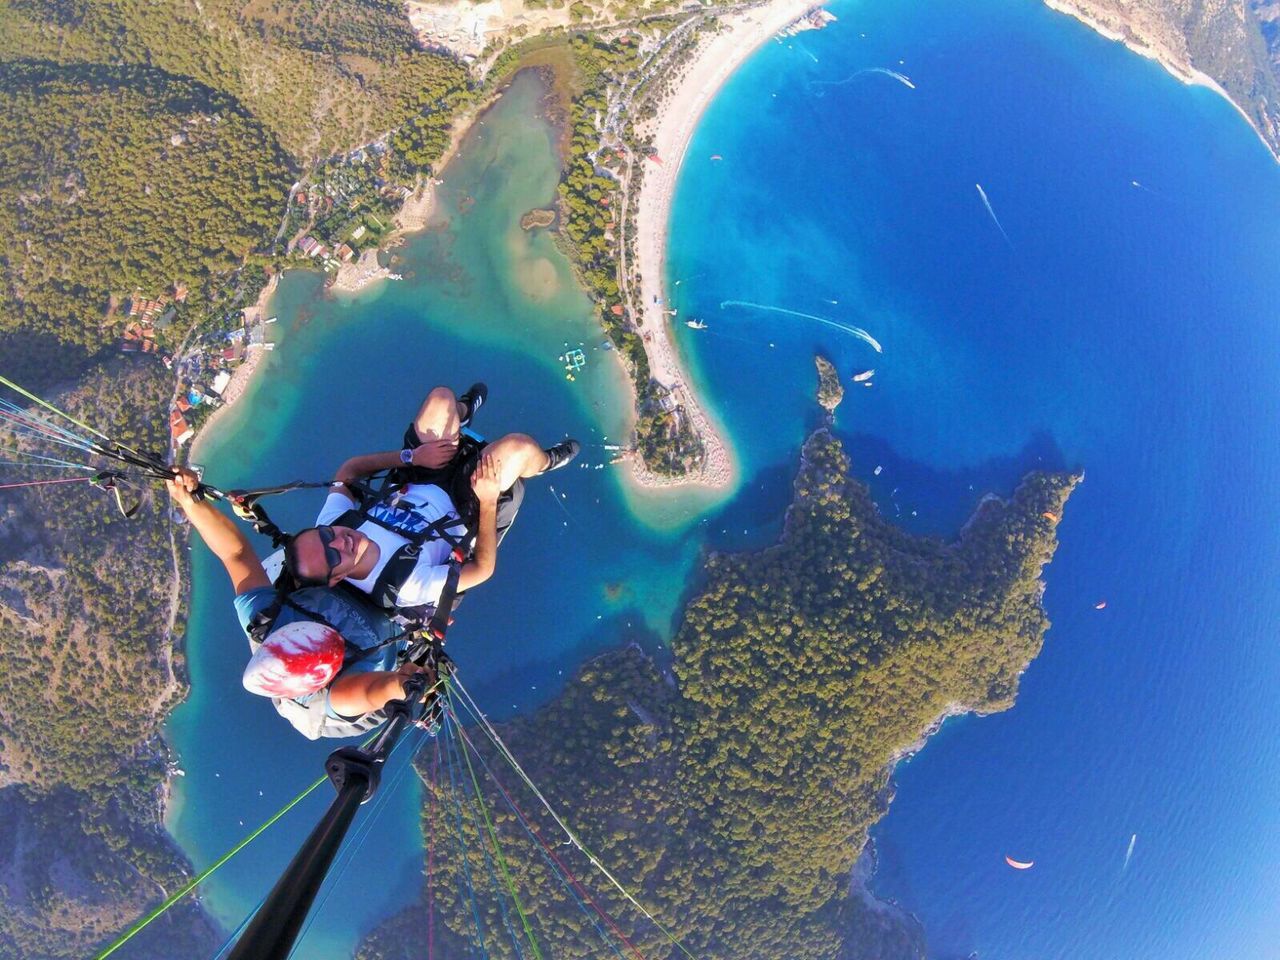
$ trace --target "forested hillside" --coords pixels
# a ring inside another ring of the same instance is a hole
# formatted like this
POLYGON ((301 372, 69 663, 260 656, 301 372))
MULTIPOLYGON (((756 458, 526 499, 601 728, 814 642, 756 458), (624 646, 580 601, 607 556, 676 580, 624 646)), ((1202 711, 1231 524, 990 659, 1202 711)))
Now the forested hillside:
POLYGON ((284 236, 289 189, 314 163, 405 127, 394 143, 393 167, 409 179, 441 155, 452 114, 468 95, 469 74, 455 59, 421 50, 399 3, 386 0, 182 0, 161 4, 140 0, 0 0, 0 330, 49 335, 92 352, 119 336, 124 322, 114 311, 136 292, 149 299, 185 287, 176 327, 161 339, 171 349, 189 328, 216 325, 239 300, 224 293, 240 286, 235 271, 247 262, 268 263, 284 236))
MULTIPOLYGON (((1063 474, 1032 474, 1008 502, 986 501, 954 544, 907 534, 881 519, 864 486, 848 477, 848 460, 839 442, 822 430, 807 442, 784 535, 778 544, 760 553, 711 555, 674 641, 669 675, 632 647, 590 663, 557 699, 532 717, 516 719, 501 731, 516 757, 592 850, 697 958, 779 960, 921 957, 919 931, 892 912, 871 908, 850 879, 869 828, 888 809, 891 762, 941 716, 959 709, 990 713, 1012 706, 1021 671, 1039 652, 1048 623, 1040 604, 1040 571, 1054 554, 1056 521, 1077 479, 1063 474)), ((437 941, 462 953, 474 939, 474 917, 495 934, 485 943, 491 957, 513 956, 498 901, 485 891, 485 844, 478 816, 462 822, 463 846, 451 813, 458 801, 435 756, 418 759, 429 788, 422 829, 434 838, 434 928, 437 941), (464 891, 474 884, 478 901, 471 904, 464 891)), ((534 938, 550 957, 604 956, 591 916, 575 907, 576 893, 558 882, 489 779, 481 783, 534 938)), ((561 846, 558 851, 645 957, 684 956, 599 877, 577 850, 561 846)), ((378 930, 363 946, 361 960, 398 960, 412 956, 413 934, 432 922, 425 902, 378 930)), ((564 838, 549 818, 533 816, 543 837, 564 838)), ((516 802, 529 814, 538 802, 521 791, 516 802)), ((496 754, 482 749, 489 768, 507 770, 496 754)))
POLYGON ((1147 48, 1164 63, 1184 77, 1197 70, 1216 82, 1249 119, 1274 155, 1280 158, 1280 29, 1280 5, 1274 0, 1067 0, 1045 0, 1051 7, 1080 16, 1131 43, 1147 48))
POLYGON ((188 285, 191 307, 216 297, 215 287, 276 229, 293 174, 290 162, 267 131, 228 98, 198 84, 147 68, 82 65, 67 69, 39 63, 0 63, 0 248, 4 265, 0 329, 47 333, 91 349, 120 334, 107 312, 136 289, 157 293, 188 285))
POLYGON ((265 127, 296 160, 303 162, 353 148, 403 123, 454 86, 465 85, 465 70, 451 59, 418 49, 401 4, 393 0, 173 0, 160 4, 144 0, 6 0, 0 4, 0 59, 37 59, 63 64, 138 64, 192 79, 233 98, 265 127))
MULTIPOLYGON (((83 957, 179 885, 187 867, 159 822, 167 759, 159 727, 186 690, 180 662, 174 663, 173 636, 182 634, 184 603, 176 573, 185 560, 184 540, 173 541, 163 492, 137 489, 125 496, 146 498, 136 520, 123 519, 109 495, 83 483, 6 491, 0 506, 0 734, 0 958, 83 957)), ((133 364, 122 359, 89 371, 82 386, 53 398, 76 416, 88 416, 123 441, 145 449, 163 448, 167 423, 138 417, 167 387, 159 364, 133 364)), ((214 936, 194 906, 184 906, 120 956, 156 959, 204 955, 214 936)))

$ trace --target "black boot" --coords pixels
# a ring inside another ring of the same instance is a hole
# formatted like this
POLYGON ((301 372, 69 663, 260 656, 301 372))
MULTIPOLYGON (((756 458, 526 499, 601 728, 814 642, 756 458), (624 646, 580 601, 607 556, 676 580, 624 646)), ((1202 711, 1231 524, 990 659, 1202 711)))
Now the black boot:
POLYGON ((470 424, 475 414, 487 400, 488 390, 486 385, 480 381, 472 385, 468 390, 458 397, 458 402, 463 405, 466 411, 465 415, 461 417, 460 425, 464 427, 470 424))
POLYGON ((565 466, 574 460, 582 449, 580 443, 574 439, 567 439, 557 444, 544 450, 548 458, 548 464, 540 473, 547 473, 565 466))

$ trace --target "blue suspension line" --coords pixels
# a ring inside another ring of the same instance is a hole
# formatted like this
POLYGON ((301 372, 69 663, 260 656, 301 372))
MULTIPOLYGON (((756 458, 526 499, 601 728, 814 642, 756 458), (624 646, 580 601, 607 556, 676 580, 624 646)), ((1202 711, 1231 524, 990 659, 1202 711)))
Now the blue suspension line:
MULTIPOLYGON (((568 880, 563 871, 552 859, 536 836, 521 811, 514 806, 505 790, 479 751, 472 746, 471 752, 479 761, 487 776, 500 787, 499 791, 508 807, 521 825, 541 855, 548 868, 583 913, 591 922, 602 939, 620 960, 625 960, 625 956, 615 942, 615 938, 606 931, 597 915, 589 909, 581 896, 568 880)), ((471 713, 471 709, 464 701, 456 701, 450 696, 450 711, 452 715, 454 704, 460 702, 467 711, 471 713)), ((463 747, 468 747, 464 740, 463 747)))
POLYGON ((220 960, 236 942, 258 911, 266 901, 265 893, 263 897, 259 902, 242 920, 239 924, 224 941, 211 960, 220 960))
MULTIPOLYGON (((512 926, 506 902, 506 893, 499 885, 488 847, 485 842, 486 833, 482 828, 472 809, 468 807, 468 819, 481 839, 480 846, 488 876, 498 904, 503 923, 511 939, 516 956, 523 960, 524 954, 521 945, 521 939, 512 926)), ((453 759, 461 767, 461 761, 457 753, 466 747, 455 740, 448 746, 455 751, 453 759)), ((480 804, 484 800, 477 795, 476 802, 480 804)), ((464 790, 467 782, 463 779, 464 790)))
MULTIPOLYGON (((86 465, 52 461, 45 463, 35 463, 27 461, 0 461, 0 466, 13 466, 25 468, 58 469, 64 470, 69 469, 93 472, 94 468, 86 465)), ((51 458, 39 458, 47 461, 51 458)))
MULTIPOLYGON (((476 945, 482 957, 488 957, 484 947, 482 927, 476 902, 470 870, 467 844, 462 825, 456 775, 449 752, 446 748, 445 760, 451 786, 451 797, 453 801, 457 835, 462 856, 463 873, 475 923, 476 945)), ((446 735, 446 747, 450 742, 449 738, 453 736, 449 715, 445 714, 443 728, 446 735)))
MULTIPOLYGON (((340 855, 326 880, 324 892, 319 901, 310 912, 307 920, 299 934, 289 956, 293 956, 305 939, 307 933, 322 912, 323 908, 339 884, 343 875, 377 823, 399 785, 428 736, 424 733, 413 746, 406 761, 400 765, 391 779, 378 793, 370 810, 363 816, 361 825, 354 834, 345 841, 340 855)), ((397 753, 403 753, 402 746, 409 741, 401 740, 395 747, 386 762, 390 763, 397 753)))
POLYGON ((61 436, 65 439, 89 446, 92 442, 87 438, 58 424, 27 408, 22 407, 0 397, 0 410, 12 415, 5 420, 18 419, 22 426, 49 434, 61 436))

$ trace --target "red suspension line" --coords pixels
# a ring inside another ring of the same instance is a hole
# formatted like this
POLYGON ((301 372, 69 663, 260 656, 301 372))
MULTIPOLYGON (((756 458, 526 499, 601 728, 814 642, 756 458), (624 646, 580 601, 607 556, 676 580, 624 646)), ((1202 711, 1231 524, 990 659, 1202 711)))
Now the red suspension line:
MULTIPOLYGON (((529 831, 565 874, 574 886, 586 899, 595 911, 626 946, 640 960, 647 960, 644 956, 621 931, 611 917, 599 905, 574 874, 563 862, 552 847, 548 845, 534 825, 532 820, 524 813, 491 772, 486 770, 491 780, 502 795, 525 823, 529 831)), ((454 728, 477 755, 478 751, 467 735, 461 724, 457 723, 454 728)))

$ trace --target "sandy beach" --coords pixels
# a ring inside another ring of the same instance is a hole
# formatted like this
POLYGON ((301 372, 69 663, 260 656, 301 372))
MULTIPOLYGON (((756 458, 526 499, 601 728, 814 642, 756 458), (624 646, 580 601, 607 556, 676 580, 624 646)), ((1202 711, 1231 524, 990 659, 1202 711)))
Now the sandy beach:
MULTIPOLYGON (((245 358, 233 372, 231 379, 222 394, 223 403, 214 411, 200 428, 191 448, 194 453, 202 438, 209 435, 225 414, 247 389, 262 357, 266 351, 260 347, 247 350, 245 358)), ((282 274, 277 273, 271 276, 256 302, 242 311, 246 327, 252 327, 267 320, 268 305, 278 286, 282 274)))
POLYGON ((390 277, 391 271, 378 263, 379 248, 371 247, 364 250, 358 259, 340 266, 329 288, 333 293, 355 293, 373 282, 390 277))
POLYGON ((652 378, 672 390, 706 447, 707 457, 702 472, 678 480, 654 475, 635 460, 635 480, 643 486, 667 486, 693 483, 722 488, 732 482, 734 471, 730 453, 717 428, 709 420, 687 382, 671 336, 670 319, 665 313, 666 292, 663 283, 668 226, 675 185, 690 141, 704 110, 731 75, 758 47, 815 6, 812 0, 775 0, 767 5, 721 17, 722 31, 703 42, 694 59, 674 81, 674 89, 642 132, 651 133, 659 162, 646 160, 643 181, 635 199, 638 271, 642 279, 635 308, 641 321, 652 378))
MULTIPOLYGON (((394 228, 379 248, 366 249, 355 262, 341 264, 330 287, 330 292, 350 294, 360 290, 372 283, 388 278, 393 274, 388 268, 379 266, 377 260, 378 252, 397 245, 405 234, 421 231, 427 227, 436 202, 436 186, 444 181, 427 177, 404 202, 393 218, 394 228)), ((465 112, 457 117, 451 131, 450 141, 436 168, 442 171, 447 167, 459 149, 463 139, 476 119, 491 102, 492 98, 485 103, 465 112)))

